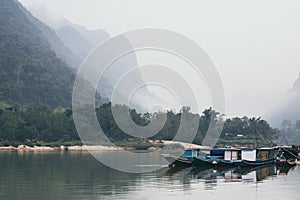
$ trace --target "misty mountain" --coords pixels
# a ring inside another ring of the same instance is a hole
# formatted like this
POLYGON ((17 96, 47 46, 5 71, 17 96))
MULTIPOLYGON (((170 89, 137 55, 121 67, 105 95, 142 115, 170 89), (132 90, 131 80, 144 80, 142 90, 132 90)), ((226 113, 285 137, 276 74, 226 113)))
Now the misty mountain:
POLYGON ((46 12, 42 9, 31 9, 35 17, 32 17, 32 14, 25 9, 22 5, 21 8, 28 17, 43 33, 47 38, 52 48, 58 55, 62 60, 66 62, 69 66, 77 69, 90 51, 99 44, 110 37, 108 33, 102 29, 93 30, 89 30, 83 26, 75 24, 71 22, 64 17, 53 20, 54 16, 49 16, 50 14, 46 12))
POLYGON ((56 53, 59 58, 69 66, 73 68, 78 68, 78 66, 81 61, 70 49, 66 47, 64 43, 56 34, 54 30, 35 17, 24 7, 16 0, 12 0, 16 3, 26 16, 29 21, 37 28, 41 31, 47 40, 52 50, 56 53))
MULTIPOLYGON (((89 30, 82 26, 74 24, 65 19, 64 19, 61 27, 56 29, 56 33, 58 36, 71 51, 76 55, 78 59, 77 68, 79 68, 86 57, 94 48, 105 40, 110 37, 106 32, 100 29, 98 30, 89 30)), ((115 73, 114 73, 109 77, 107 76, 102 78, 101 84, 102 85, 98 87, 98 91, 103 97, 110 98, 111 94, 112 94, 113 88, 111 80, 115 73)))
POLYGON ((300 120, 300 103, 299 105, 300 99, 300 73, 299 76, 297 80, 296 80, 291 88, 281 100, 281 104, 276 107, 269 115, 270 121, 274 126, 280 127, 283 120, 288 120, 292 122, 292 123, 296 123, 296 120, 300 120))
POLYGON ((299 77, 298 78, 294 83, 292 89, 293 91, 297 91, 300 90, 300 74, 299 72, 299 77))
MULTIPOLYGON (((58 49, 53 50, 60 55, 61 53, 63 58, 70 58, 70 54, 72 59, 76 64, 72 63, 71 67, 79 68, 81 64, 84 59, 88 54, 92 50, 98 45, 107 39, 110 38, 109 34, 105 31, 101 29, 93 30, 89 30, 83 26, 75 24, 71 22, 64 18, 60 19, 57 23, 50 22, 47 18, 51 17, 40 13, 35 14, 51 27, 51 34, 55 35, 56 39, 60 41, 60 46, 65 46, 68 51, 62 51, 58 49)), ((57 41, 50 39, 54 37, 52 36, 47 40, 54 46, 59 43, 57 41)), ((45 34, 47 38, 49 34, 45 34)))
MULTIPOLYGON (((89 30, 82 26, 73 23, 63 18, 58 25, 52 25, 55 27, 60 27, 56 29, 56 33, 69 49, 83 61, 90 52, 100 44, 106 40, 110 38, 110 35, 102 29, 94 30, 89 30)), ((106 71, 100 83, 97 87, 99 93, 104 97, 111 98, 113 92, 113 88, 122 77, 126 73, 138 67, 137 59, 135 53, 132 53, 120 58, 111 64, 106 71)), ((142 105, 145 105, 147 100, 150 101, 155 101, 157 98, 153 94, 149 92, 147 88, 140 89, 140 94, 135 100, 135 102, 131 102, 131 106, 141 111, 145 111, 142 105)), ((123 104, 128 104, 128 99, 124 96, 128 95, 125 93, 129 91, 124 90, 122 91, 117 91, 118 103, 123 104)), ((128 85, 133 84, 143 84, 143 78, 141 74, 137 71, 133 79, 129 80, 128 85)), ((130 45, 129 41, 125 41, 123 45, 130 45)), ((97 68, 97 63, 94 63, 95 68, 97 68)))
POLYGON ((0 100, 12 104, 18 104, 22 105, 26 104, 39 103, 47 104, 51 106, 69 106, 71 102, 71 94, 73 83, 75 76, 73 71, 56 55, 44 34, 35 24, 38 24, 48 30, 52 30, 44 25, 27 12, 18 2, 10 0, 1 0, 0 9, 0 92, 0 100), (25 15, 24 11, 28 13, 25 15))
POLYGON ((93 48, 93 45, 88 42, 76 29, 69 26, 64 26, 55 31, 57 32, 56 33, 68 48, 71 49, 74 54, 82 61, 93 48))
MULTIPOLYGON (((58 56, 70 66, 75 69, 81 66, 82 62, 91 51, 98 45, 110 38, 110 35, 105 31, 101 29, 93 30, 89 30, 83 26, 75 24, 64 18, 59 20, 51 21, 54 16, 49 16, 44 12, 35 12, 34 14, 40 18, 39 20, 32 16, 22 5, 21 8, 30 20, 44 35, 47 39, 52 49, 58 56), (52 27, 52 29, 40 21, 41 20, 52 27)), ((113 92, 113 89, 116 84, 122 77, 126 73, 138 67, 137 59, 135 53, 133 53, 125 56, 110 65, 108 69, 102 78, 101 85, 96 86, 100 95, 106 98, 110 98, 113 92)), ((139 93, 135 97, 133 101, 129 104, 143 113, 145 107, 152 107, 152 104, 156 104, 161 100, 146 88, 139 89, 139 93)), ((134 78, 129 80, 128 85, 144 83, 142 75, 137 70, 134 78)), ((127 104, 128 100, 125 93, 131 92, 122 90, 117 92, 120 98, 118 102, 122 104, 127 104)), ((122 45, 130 45, 129 40, 127 43, 122 45)), ((97 63, 95 65, 96 68, 97 63)))
POLYGON ((59 37, 64 43, 80 60, 81 63, 83 60, 88 54, 91 51, 98 45, 110 37, 108 33, 101 29, 95 30, 89 30, 82 26, 74 24, 66 20, 65 21, 66 25, 61 26, 60 28, 56 29, 56 33, 59 37))
POLYGON ((57 30, 63 27, 67 27, 75 29, 84 39, 94 47, 95 47, 107 39, 111 38, 110 37, 110 36, 105 30, 101 29, 90 30, 81 25, 75 24, 71 22, 66 19, 62 19, 59 26, 58 24, 55 29, 57 30))

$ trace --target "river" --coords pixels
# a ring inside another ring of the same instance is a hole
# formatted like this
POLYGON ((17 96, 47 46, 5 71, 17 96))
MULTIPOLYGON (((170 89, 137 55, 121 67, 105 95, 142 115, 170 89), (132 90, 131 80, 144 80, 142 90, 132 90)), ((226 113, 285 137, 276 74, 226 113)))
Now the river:
MULTIPOLYGON (((268 166, 261 168, 246 171, 234 169, 170 169, 166 167, 158 171, 141 174, 134 174, 119 172, 103 165, 87 152, 70 152, 34 153, 26 152, 20 153, 14 152, 0 152, 0 199, 7 200, 61 200, 80 200, 125 199, 139 200, 162 199, 168 200, 175 199, 213 199, 248 200, 259 199, 266 200, 299 199, 300 171, 299 166, 289 169, 280 169, 275 166, 268 166)), ((113 152, 107 152, 108 155, 113 152)))

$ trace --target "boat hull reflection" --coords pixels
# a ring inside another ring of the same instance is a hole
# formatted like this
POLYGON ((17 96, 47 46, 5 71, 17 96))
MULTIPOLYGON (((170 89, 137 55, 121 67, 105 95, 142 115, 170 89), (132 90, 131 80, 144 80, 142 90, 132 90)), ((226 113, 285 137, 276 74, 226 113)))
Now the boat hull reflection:
POLYGON ((187 178, 191 180, 202 180, 206 181, 211 180, 224 180, 224 182, 234 182, 255 183, 260 182, 265 180, 271 177, 283 175, 287 175, 289 172, 295 168, 295 166, 280 166, 272 163, 268 165, 251 167, 234 167, 230 166, 218 167, 219 168, 213 167, 209 167, 205 166, 201 167, 190 167, 186 168, 178 167, 171 168, 167 171, 165 175, 170 176, 181 173, 187 178))

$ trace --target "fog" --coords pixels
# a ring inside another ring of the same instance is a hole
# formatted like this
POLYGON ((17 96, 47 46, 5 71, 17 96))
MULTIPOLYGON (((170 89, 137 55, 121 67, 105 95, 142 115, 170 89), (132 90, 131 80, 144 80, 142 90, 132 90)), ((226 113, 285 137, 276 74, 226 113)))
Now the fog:
MULTIPOLYGON (((283 126, 282 122, 284 121, 282 120, 289 120, 291 124, 292 127, 296 127, 297 120, 300 120, 300 108, 299 104, 300 100, 300 75, 299 73, 299 77, 290 90, 285 95, 280 98, 280 102, 271 110, 267 113, 266 114, 266 118, 268 118, 272 125, 277 127, 281 127, 283 126)), ((296 128, 299 129, 299 127, 296 128)))
MULTIPOLYGON (((287 1, 267 0, 240 1, 236 0, 221 1, 212 1, 196 0, 187 2, 172 0, 159 1, 159 0, 146 1, 132 0, 128 1, 104 0, 26 0, 20 0, 32 13, 52 26, 59 26, 62 20, 66 19, 73 23, 82 25, 90 29, 103 29, 112 36, 134 29, 149 27, 173 30, 187 36, 195 41, 204 48, 218 69, 224 85, 226 97, 226 116, 260 116, 271 118, 272 111, 277 109, 278 105, 284 104, 282 100, 292 87, 300 72, 300 11, 300 2, 296 0, 287 1)), ((145 63, 149 56, 144 59, 142 55, 138 60, 145 63)), ((205 98, 203 106, 210 106, 205 98)))

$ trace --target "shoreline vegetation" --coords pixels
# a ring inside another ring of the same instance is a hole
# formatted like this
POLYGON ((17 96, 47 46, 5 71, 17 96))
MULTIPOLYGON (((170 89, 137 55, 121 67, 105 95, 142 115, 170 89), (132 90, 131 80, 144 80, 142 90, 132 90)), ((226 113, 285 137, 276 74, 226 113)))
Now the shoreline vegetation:
MULTIPOLYGON (((163 148, 164 144, 160 142, 154 144, 149 141, 173 140, 179 132, 188 139, 193 136, 189 134, 196 131, 192 128, 198 120, 198 126, 192 143, 201 145, 209 130, 217 133, 219 124, 224 124, 220 137, 217 144, 218 147, 229 146, 264 146, 271 141, 276 140, 280 134, 279 130, 271 127, 268 122, 260 118, 250 117, 241 117, 227 118, 211 108, 205 109, 201 114, 192 113, 189 107, 184 107, 178 112, 169 111, 154 113, 147 113, 141 114, 125 105, 113 105, 110 103, 106 103, 95 109, 97 118, 105 136, 113 143, 117 146, 129 149, 143 150, 163 148), (144 127, 148 125, 153 121, 161 120, 163 117, 167 117, 165 124, 157 134, 148 138, 138 138, 124 132, 115 121, 112 113, 112 109, 118 110, 124 112, 129 112, 132 119, 138 126, 144 127), (181 119, 183 115, 189 119, 186 123, 181 125, 181 119)), ((32 148, 36 147, 49 147, 58 149, 62 146, 70 147, 84 145, 81 141, 75 126, 73 117, 74 114, 71 108, 53 108, 46 105, 38 104, 23 107, 19 106, 3 105, 0 104, 0 147, 11 147, 7 149, 18 148, 21 144, 32 148)), ((85 145, 98 145, 91 142, 85 145)), ((101 145, 108 146, 111 144, 101 143, 101 145)))
POLYGON ((140 150, 144 150, 155 151, 160 149, 166 145, 170 145, 173 148, 209 148, 203 146, 181 142, 172 141, 166 140, 156 140, 154 141, 150 140, 149 143, 152 144, 150 147, 144 149, 134 148, 136 147, 116 146, 111 146, 93 145, 95 146, 89 145, 82 145, 66 146, 62 145, 58 146, 30 146, 23 144, 21 144, 17 146, 0 146, 0 151, 18 151, 37 152, 68 151, 119 151, 124 150, 129 151, 140 150))

